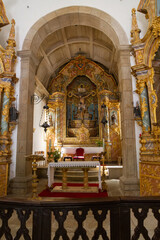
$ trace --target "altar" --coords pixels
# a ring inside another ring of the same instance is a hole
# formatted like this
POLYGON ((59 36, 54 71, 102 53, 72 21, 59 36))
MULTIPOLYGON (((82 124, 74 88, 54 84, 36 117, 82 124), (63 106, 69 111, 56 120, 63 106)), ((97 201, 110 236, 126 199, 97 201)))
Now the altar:
MULTIPOLYGON (((82 147, 84 146, 80 147, 84 149, 84 160, 87 161, 91 161, 93 160, 93 156, 99 156, 100 153, 103 152, 103 147, 82 147)), ((74 147, 62 147, 61 150, 62 156, 63 158, 67 158, 69 155, 72 159, 76 153, 76 148, 77 150, 78 146, 74 147)))
POLYGON ((68 168, 82 168, 84 172, 84 188, 88 188, 88 172, 89 168, 93 168, 98 167, 99 169, 98 177, 99 185, 99 189, 103 188, 102 187, 101 182, 101 169, 100 162, 96 161, 77 161, 75 162, 52 162, 48 164, 48 186, 51 187, 51 186, 54 182, 54 169, 57 168, 62 168, 63 170, 62 184, 62 188, 65 189, 67 188, 67 172, 68 168))
MULTIPOLYGON (((98 154, 102 152, 103 152, 103 147, 86 147, 80 146, 84 149, 84 153, 87 154, 96 154, 96 153, 98 154)), ((62 154, 75 154, 76 150, 78 147, 79 146, 74 147, 70 147, 66 146, 67 147, 62 147, 61 150, 62 154)))

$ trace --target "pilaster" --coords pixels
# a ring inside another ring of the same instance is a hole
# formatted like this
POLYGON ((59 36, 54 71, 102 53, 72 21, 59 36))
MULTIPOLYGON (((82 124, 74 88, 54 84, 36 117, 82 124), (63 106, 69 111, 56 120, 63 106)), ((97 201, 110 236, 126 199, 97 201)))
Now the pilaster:
POLYGON ((121 101, 120 105, 121 109, 121 116, 122 138, 122 151, 123 171, 123 175, 120 179, 120 184, 124 195, 139 195, 139 182, 137 170, 136 150, 135 127, 133 112, 133 107, 132 86, 132 82, 130 70, 130 49, 131 51, 129 44, 128 46, 126 45, 127 46, 122 46, 119 50, 118 62, 119 82, 119 88, 121 91, 121 101))
POLYGON ((16 171, 16 176, 11 182, 11 192, 14 193, 18 192, 23 194, 27 192, 31 186, 32 174, 32 169, 31 162, 26 160, 26 156, 32 154, 33 129, 33 104, 31 100, 34 93, 35 87, 35 74, 37 62, 35 57, 31 51, 22 51, 17 54, 21 57, 21 69, 20 92, 20 98, 21 100, 19 104, 19 122, 18 126, 17 145, 16 171))

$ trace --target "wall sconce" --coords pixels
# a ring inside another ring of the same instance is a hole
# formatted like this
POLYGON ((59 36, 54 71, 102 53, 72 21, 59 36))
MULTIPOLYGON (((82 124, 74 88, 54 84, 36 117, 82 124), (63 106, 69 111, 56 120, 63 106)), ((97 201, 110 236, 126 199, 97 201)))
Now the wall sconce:
POLYGON ((49 126, 48 122, 49 108, 47 104, 44 106, 43 107, 42 112, 39 124, 40 127, 43 127, 45 132, 48 130, 46 129, 50 127, 50 124, 49 126), (43 116, 45 120, 43 124, 41 124, 42 118, 43 116))
POLYGON ((14 104, 10 107, 9 112, 9 122, 17 122, 18 117, 19 113, 15 106, 14 105, 14 104))

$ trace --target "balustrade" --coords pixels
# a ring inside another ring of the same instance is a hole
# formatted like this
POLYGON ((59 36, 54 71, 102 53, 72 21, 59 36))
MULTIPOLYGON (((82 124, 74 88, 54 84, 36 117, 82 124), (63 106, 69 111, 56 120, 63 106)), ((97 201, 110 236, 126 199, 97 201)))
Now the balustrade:
POLYGON ((111 197, 103 199, 90 199, 73 200, 73 199, 52 201, 25 201, 11 200, 4 198, 0 198, 0 239, 3 240, 15 239, 16 240, 21 239, 22 235, 27 240, 34 239, 32 240, 69 239, 77 240, 80 239, 89 240, 91 239, 96 240, 100 239, 111 240, 139 240, 143 239, 148 240, 160 240, 160 197, 148 198, 141 197, 137 198, 130 197, 119 197, 109 198, 111 197))

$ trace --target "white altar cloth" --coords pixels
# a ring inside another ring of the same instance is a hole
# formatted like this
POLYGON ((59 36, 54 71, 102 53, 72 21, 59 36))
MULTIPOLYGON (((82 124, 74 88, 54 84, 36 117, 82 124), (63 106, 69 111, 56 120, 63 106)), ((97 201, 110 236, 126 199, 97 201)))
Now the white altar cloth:
POLYGON ((102 188, 101 183, 101 166, 99 162, 97 161, 77 161, 73 162, 63 162, 49 163, 48 166, 48 186, 50 187, 54 181, 54 168, 93 168, 98 166, 99 168, 98 178, 99 182, 99 188, 100 190, 102 188))

